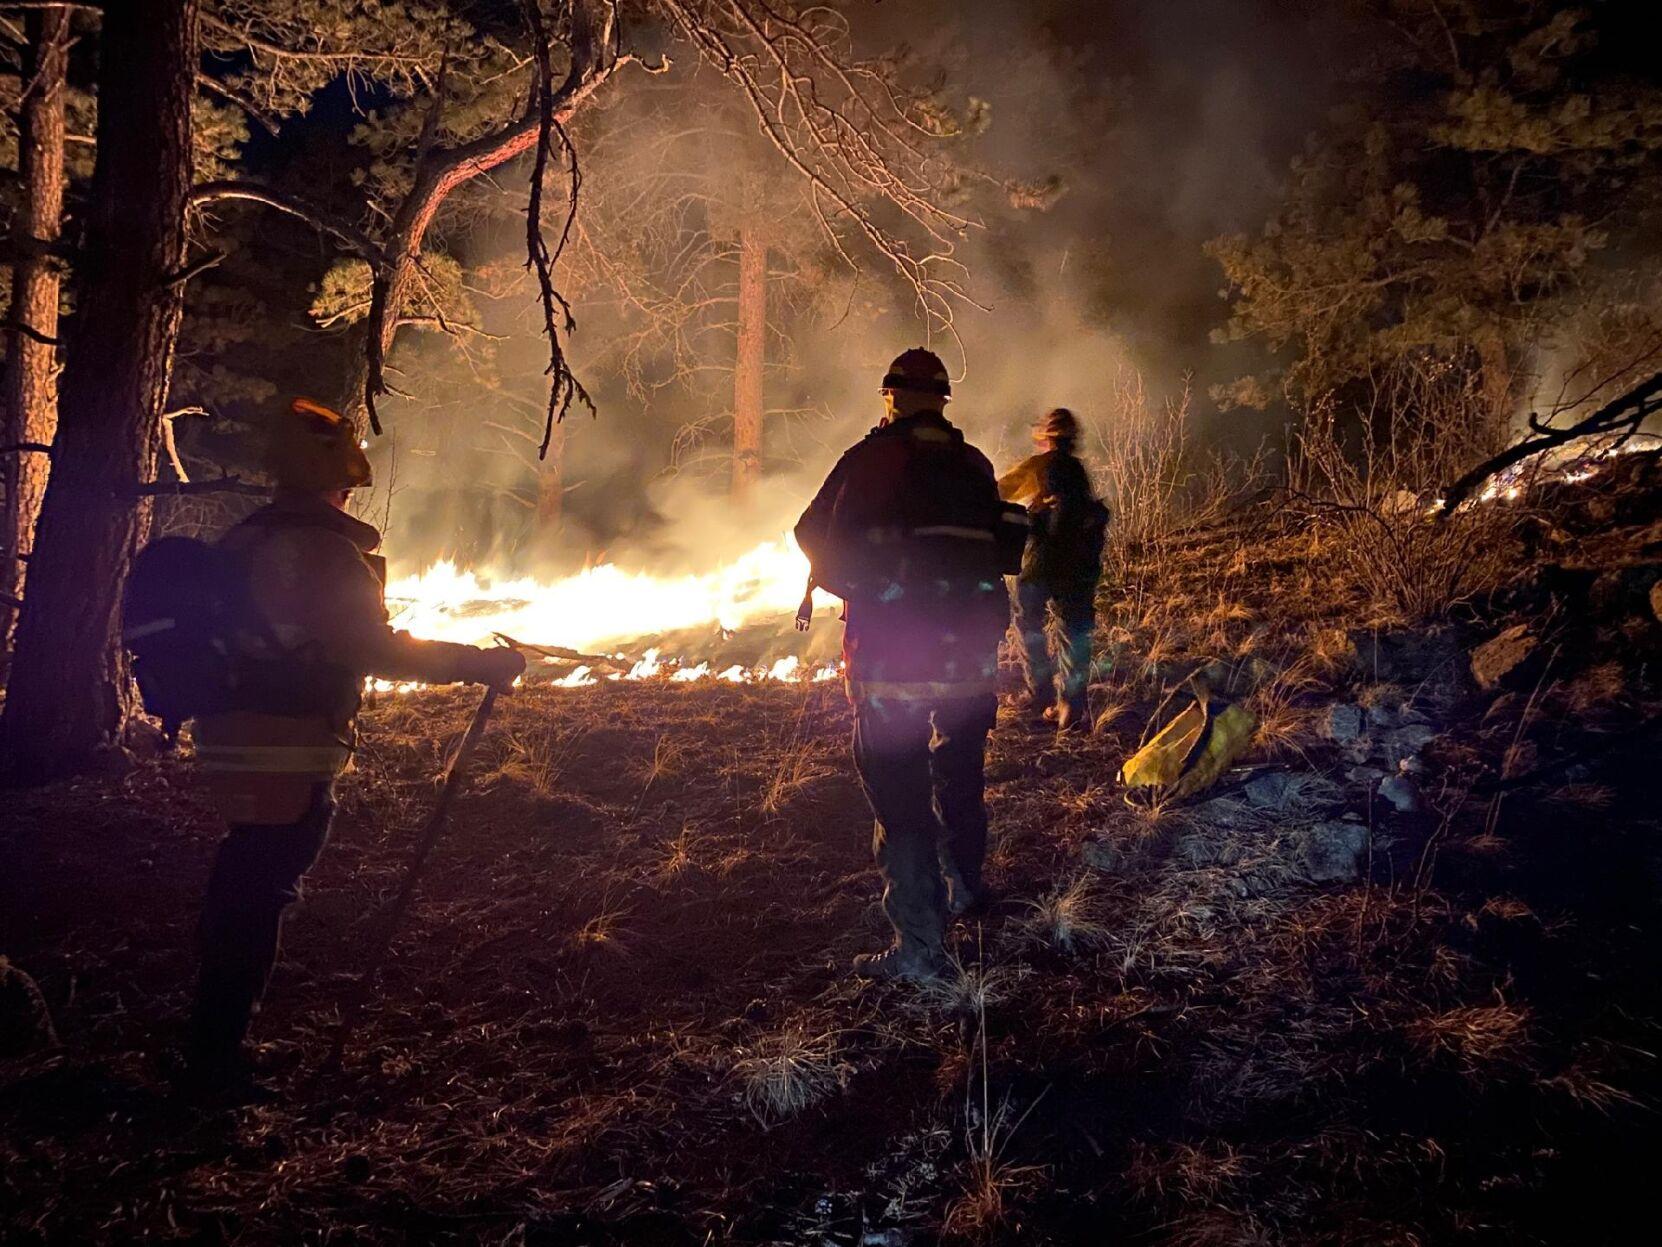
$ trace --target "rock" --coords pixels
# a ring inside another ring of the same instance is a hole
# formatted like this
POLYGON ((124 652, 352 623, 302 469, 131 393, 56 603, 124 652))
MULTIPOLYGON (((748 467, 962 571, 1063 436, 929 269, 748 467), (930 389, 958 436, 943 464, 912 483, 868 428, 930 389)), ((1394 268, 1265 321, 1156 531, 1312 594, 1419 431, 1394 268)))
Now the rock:
POLYGON ((1649 562, 1632 564, 1606 570, 1597 577, 1587 595, 1587 601, 1599 614, 1607 616, 1623 616, 1649 613, 1647 607, 1654 607, 1656 586, 1662 583, 1662 563, 1649 562))
POLYGON ((1124 851, 1110 841, 1101 839, 1091 839, 1084 842, 1081 852, 1085 865, 1094 869, 1105 871, 1117 871, 1125 866, 1128 856, 1124 851))
POLYGON ((1417 813, 1423 808, 1419 788, 1407 775, 1395 775, 1387 778, 1381 782, 1377 790, 1379 796, 1386 801, 1399 813, 1417 813))
POLYGON ((1219 847, 1213 837, 1202 834, 1184 835, 1176 841, 1173 850, 1174 859, 1194 869, 1215 864, 1220 860, 1219 847))
POLYGON ((1438 734, 1431 726, 1423 724, 1409 724, 1385 734, 1380 742, 1388 758, 1394 763, 1417 754, 1437 738, 1438 734))
POLYGON ((1372 727, 1389 729, 1397 726, 1400 722, 1398 710, 1394 707, 1382 702, 1376 702, 1366 708, 1367 723, 1372 727))
POLYGON ((1297 838, 1297 846, 1306 877, 1314 882, 1335 882, 1352 881, 1359 877, 1368 842, 1368 829, 1360 824, 1343 821, 1327 821, 1304 830, 1297 838))
POLYGON ((1214 659, 1201 668, 1199 675, 1210 689, 1223 689, 1228 688, 1235 675, 1235 666, 1221 659, 1214 659))
POLYGON ((1387 632, 1352 630, 1348 636, 1356 652, 1356 666, 1365 679, 1412 686, 1443 681, 1460 681, 1465 668, 1464 651, 1451 628, 1429 628, 1387 632))
MULTIPOLYGON (((1271 771, 1254 776, 1243 789, 1244 806, 1238 806, 1238 813, 1244 815, 1249 810, 1271 810, 1285 814, 1311 814, 1336 804, 1340 797, 1337 787, 1316 772, 1271 771)), ((1256 823, 1255 819, 1249 817, 1241 821, 1256 823)))
POLYGON ((1344 702, 1330 706, 1320 725, 1320 729, 1323 735, 1337 742, 1347 742, 1355 740, 1363 734, 1364 716, 1360 707, 1344 702))
POLYGON ((1240 823, 1247 815, 1248 805, 1233 797, 1216 797, 1192 807, 1191 817, 1194 822, 1206 826, 1232 827, 1240 823))
POLYGON ((1288 772, 1269 772, 1255 777, 1246 784, 1244 791, 1249 804, 1258 808, 1281 808, 1296 790, 1297 786, 1288 772))
POLYGON ((1531 658, 1539 651, 1540 639, 1531 632, 1528 624, 1516 624, 1471 651, 1470 672, 1480 688, 1488 692, 1499 688, 1505 683, 1515 684, 1527 676, 1531 658))
POLYGON ((28 974, 11 963, 8 958, 0 955, 0 1058, 20 1057, 57 1045, 58 1039, 46 1001, 38 986, 28 974))
POLYGON ((1362 736, 1345 745, 1343 749, 1343 755, 1346 760, 1354 765, 1367 765, 1373 760, 1375 752, 1375 743, 1370 737, 1362 736))

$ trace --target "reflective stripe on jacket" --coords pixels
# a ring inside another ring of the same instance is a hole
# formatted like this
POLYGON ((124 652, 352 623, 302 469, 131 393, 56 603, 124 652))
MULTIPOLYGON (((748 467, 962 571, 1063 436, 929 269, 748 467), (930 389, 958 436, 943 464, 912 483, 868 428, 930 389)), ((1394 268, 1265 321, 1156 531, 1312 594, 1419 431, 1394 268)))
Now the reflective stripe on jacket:
POLYGON ((849 696, 856 701, 942 702, 991 695, 996 692, 996 681, 993 677, 959 681, 915 681, 907 682, 876 680, 846 680, 849 696))
POLYGON ((195 729, 197 768, 220 813, 232 824, 283 825, 299 821, 310 805, 315 785, 335 780, 347 766, 353 747, 321 716, 305 718, 240 711, 198 719, 195 729))

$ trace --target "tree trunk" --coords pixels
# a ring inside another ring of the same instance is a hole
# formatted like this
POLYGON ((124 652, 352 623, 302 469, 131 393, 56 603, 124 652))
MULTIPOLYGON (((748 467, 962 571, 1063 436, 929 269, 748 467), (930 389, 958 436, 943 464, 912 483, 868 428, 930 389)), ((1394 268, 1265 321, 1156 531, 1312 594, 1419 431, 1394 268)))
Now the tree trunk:
POLYGON ((1478 330, 1475 339, 1481 372, 1481 385, 1489 416, 1494 423, 1494 430, 1507 434, 1518 403, 1519 380, 1512 354, 1501 330, 1491 325, 1478 330))
POLYGON ((563 458, 567 437, 567 429, 563 422, 557 422, 554 426, 546 458, 542 461, 538 475, 538 492, 536 529, 539 534, 551 534, 559 528, 562 522, 564 485, 563 472, 563 458))
POLYGON ((767 317, 767 245, 752 221, 748 220, 741 227, 739 238, 738 323, 734 381, 734 420, 732 492, 737 499, 751 494, 760 476, 764 407, 764 379, 767 317))
MULTIPOLYGON (((19 106, 18 157, 22 202, 15 224, 29 245, 14 262, 9 318, 50 338, 57 336, 60 282, 56 259, 42 252, 60 238, 64 188, 64 100, 70 9, 33 10, 25 15, 27 39, 21 77, 27 91, 19 106)), ((0 494, 5 499, 0 524, 0 652, 5 650, 15 614, 5 599, 22 594, 24 563, 46 486, 50 458, 42 451, 0 452, 0 494)), ((51 445, 57 423, 55 347, 18 332, 9 343, 4 380, 5 421, 0 444, 51 445)))
POLYGON ((84 768, 119 742, 132 699, 119 648, 119 603, 133 552, 148 527, 148 511, 133 490, 152 476, 183 297, 180 274, 186 250, 185 211, 191 184, 191 92, 197 57, 197 0, 153 0, 104 7, 98 90, 98 142, 74 316, 63 375, 53 469, 41 512, 0 734, 0 771, 10 782, 40 782, 84 768))

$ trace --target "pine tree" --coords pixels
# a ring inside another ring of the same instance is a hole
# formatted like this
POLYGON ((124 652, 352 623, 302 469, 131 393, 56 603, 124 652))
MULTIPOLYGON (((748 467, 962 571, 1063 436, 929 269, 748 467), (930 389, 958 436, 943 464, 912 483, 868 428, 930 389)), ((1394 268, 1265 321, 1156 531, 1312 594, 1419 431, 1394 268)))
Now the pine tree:
POLYGON ((1369 34, 1378 49, 1344 106, 1316 133, 1292 168, 1285 202, 1260 235, 1218 238, 1208 248, 1224 270, 1234 311, 1223 340, 1259 339, 1287 361, 1284 371, 1242 380, 1226 397, 1262 406, 1280 385, 1297 402, 1306 402, 1417 353, 1452 361, 1478 376, 1493 416, 1509 416, 1542 348, 1615 294, 1628 279, 1626 243, 1653 218, 1662 196, 1662 90, 1612 69, 1597 43, 1604 6, 1570 9, 1533 0, 1500 6, 1476 0, 1372 0, 1369 34))

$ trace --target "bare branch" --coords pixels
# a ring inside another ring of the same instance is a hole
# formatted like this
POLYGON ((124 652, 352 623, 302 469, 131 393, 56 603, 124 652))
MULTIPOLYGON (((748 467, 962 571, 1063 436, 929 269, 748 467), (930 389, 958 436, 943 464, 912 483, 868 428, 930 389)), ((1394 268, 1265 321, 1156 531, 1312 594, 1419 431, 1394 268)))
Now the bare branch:
POLYGON ((1468 471, 1447 489, 1438 507, 1438 518, 1442 519, 1453 513, 1483 483, 1498 473, 1523 462, 1541 452, 1565 445, 1572 441, 1595 436, 1615 436, 1625 441, 1635 435, 1645 421, 1662 409, 1662 373, 1658 373, 1573 425, 1557 429, 1532 416, 1529 423, 1535 436, 1516 443, 1468 471))
POLYGON ((204 91, 239 109, 273 136, 278 135, 280 127, 278 121, 254 102, 240 95, 231 88, 210 75, 199 73, 196 77, 196 85, 204 91))
MULTIPOLYGON (((524 8, 535 44, 538 135, 526 217, 528 267, 535 270, 551 359, 545 373, 550 379, 544 433, 538 452, 539 461, 545 458, 552 441, 554 425, 563 419, 574 399, 580 399, 594 413, 594 403, 566 362, 559 334, 572 332, 576 325, 568 303, 555 292, 552 275, 554 263, 569 239, 577 209, 581 178, 577 154, 565 130, 555 121, 549 37, 540 10, 540 0, 525 0, 524 8), (552 139, 557 131, 572 165, 567 216, 557 248, 552 256, 542 233, 542 191, 552 139)), ((582 6, 573 6, 571 35, 575 65, 579 43, 586 45, 593 39, 582 6)))
POLYGON ((131 496, 138 497, 169 496, 194 496, 203 494, 224 493, 252 496, 266 496, 270 494, 270 487, 248 482, 233 475, 202 481, 152 482, 138 484, 131 489, 131 496))
MULTIPOLYGON (((543 132, 541 109, 528 109, 524 116, 487 135, 450 147, 433 147, 417 165, 411 189, 395 214, 385 257, 377 267, 381 297, 373 301, 367 329, 367 365, 362 396, 371 427, 380 430, 374 400, 386 390, 384 379, 385 357, 397 327, 391 309, 400 308, 428 227, 450 193, 461 185, 531 150, 543 132)), ((563 125, 580 105, 629 58, 618 55, 610 15, 596 38, 588 21, 574 17, 570 67, 564 81, 554 93, 549 107, 553 122, 563 125)), ((573 11, 585 13, 592 0, 575 0, 573 11)))
POLYGON ((193 189, 189 200, 191 207, 200 209, 214 203, 228 201, 244 201, 258 203, 304 221, 316 230, 333 238, 351 253, 373 264, 381 261, 381 250, 369 236, 351 225, 336 219, 326 210, 298 196, 254 183, 232 180, 222 180, 200 184, 193 189))
POLYGON ((0 333, 14 333, 30 339, 43 345, 54 346, 62 345, 61 340, 43 333, 31 325, 12 319, 0 320, 0 333))

